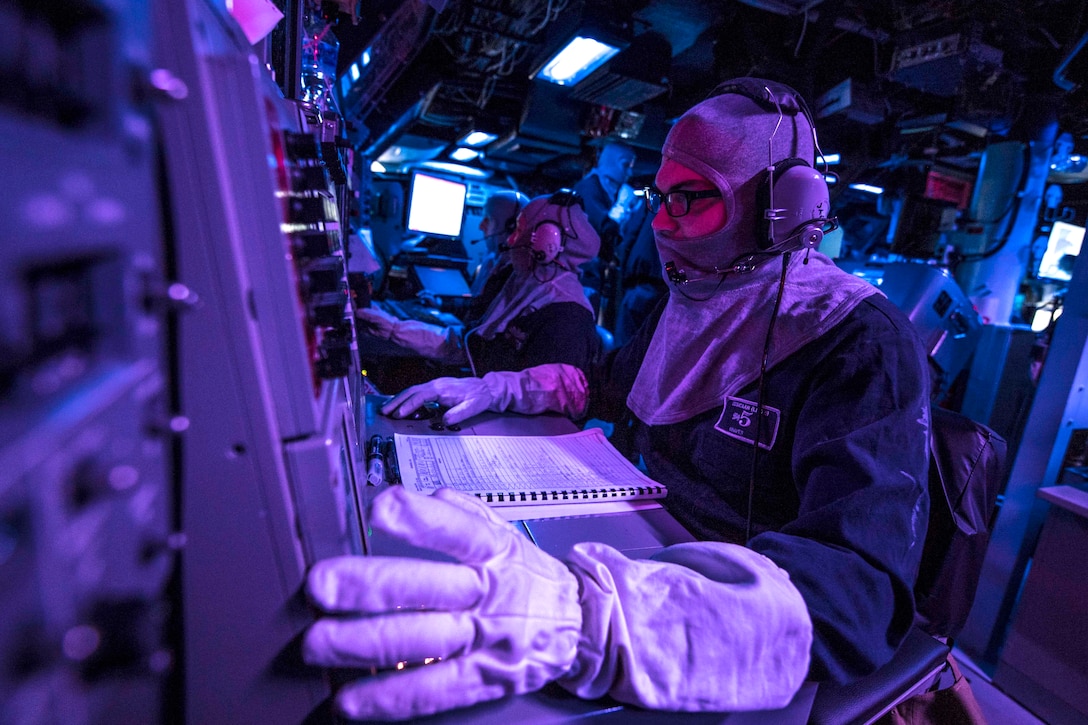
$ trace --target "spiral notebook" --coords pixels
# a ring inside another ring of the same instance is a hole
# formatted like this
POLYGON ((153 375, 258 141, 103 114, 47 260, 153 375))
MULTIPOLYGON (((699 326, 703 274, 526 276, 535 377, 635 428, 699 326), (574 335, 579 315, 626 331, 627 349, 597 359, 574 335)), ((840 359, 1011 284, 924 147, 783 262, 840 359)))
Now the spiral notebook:
POLYGON ((617 451, 598 427, 575 433, 555 436, 437 435, 394 435, 402 485, 414 492, 430 493, 439 488, 448 487, 470 493, 495 506, 513 506, 652 499, 663 498, 667 493, 666 488, 648 477, 617 451))

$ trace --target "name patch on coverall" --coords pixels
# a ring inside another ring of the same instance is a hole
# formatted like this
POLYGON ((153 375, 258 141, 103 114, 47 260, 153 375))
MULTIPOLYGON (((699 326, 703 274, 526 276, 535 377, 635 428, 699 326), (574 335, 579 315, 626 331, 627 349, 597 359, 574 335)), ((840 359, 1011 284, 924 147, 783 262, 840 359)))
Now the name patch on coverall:
MULTIPOLYGON (((757 403, 735 397, 727 396, 721 416, 715 426, 717 430, 731 437, 751 444, 755 442, 757 429, 756 420, 757 403)), ((773 446, 778 432, 780 418, 780 410, 763 404, 762 409, 762 423, 759 427, 760 447, 769 451, 773 446)))

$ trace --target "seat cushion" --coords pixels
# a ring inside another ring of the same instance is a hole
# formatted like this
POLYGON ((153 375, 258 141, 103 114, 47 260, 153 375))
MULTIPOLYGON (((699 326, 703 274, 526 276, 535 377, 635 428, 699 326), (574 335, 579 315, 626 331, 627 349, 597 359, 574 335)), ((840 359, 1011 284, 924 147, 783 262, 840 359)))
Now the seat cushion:
POLYGON ((809 721, 810 725, 862 725, 876 718, 919 685, 930 681, 943 665, 951 647, 914 626, 910 631, 892 660, 865 678, 843 685, 827 682, 820 684, 815 697, 809 721))

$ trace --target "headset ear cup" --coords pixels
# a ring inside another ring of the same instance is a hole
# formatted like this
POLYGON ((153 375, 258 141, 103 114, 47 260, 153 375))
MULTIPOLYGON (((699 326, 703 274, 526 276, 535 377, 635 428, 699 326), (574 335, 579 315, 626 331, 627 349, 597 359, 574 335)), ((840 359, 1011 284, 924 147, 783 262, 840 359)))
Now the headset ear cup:
POLYGON ((772 177, 759 186, 759 192, 762 196, 757 207, 760 211, 758 234, 761 248, 776 247, 794 238, 797 242, 796 248, 811 248, 817 246, 822 238, 822 225, 829 215, 830 208, 828 187, 822 174, 801 159, 793 158, 782 161, 775 165, 772 177), (772 195, 774 209, 771 209, 772 195))
POLYGON ((515 206, 513 212, 506 222, 505 230, 508 235, 513 233, 516 230, 518 217, 522 209, 522 205, 520 196, 515 195, 515 206))
POLYGON ((784 173, 795 166, 806 164, 803 160, 796 158, 788 158, 775 164, 772 172, 764 171, 760 183, 757 187, 757 236, 759 248, 766 249, 774 245, 772 222, 769 218, 772 200, 771 185, 775 184, 776 188, 773 198, 774 205, 778 210, 785 209, 789 200, 780 198, 779 189, 779 183, 784 173))
POLYGON ((538 263, 547 264, 555 260, 562 248, 563 236, 562 231, 558 225, 550 221, 540 222, 533 230, 530 239, 533 257, 538 263))

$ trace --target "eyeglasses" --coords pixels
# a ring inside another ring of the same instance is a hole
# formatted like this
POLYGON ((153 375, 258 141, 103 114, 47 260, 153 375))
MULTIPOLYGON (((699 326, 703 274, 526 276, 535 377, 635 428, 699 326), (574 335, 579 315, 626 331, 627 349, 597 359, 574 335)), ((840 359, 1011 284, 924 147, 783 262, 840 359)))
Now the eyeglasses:
POLYGON ((711 189, 695 191, 677 190, 665 194, 654 187, 645 187, 641 191, 651 214, 656 214, 664 203, 668 215, 674 218, 683 216, 689 213, 691 202, 698 199, 709 198, 718 198, 722 196, 720 191, 716 189, 711 189))

